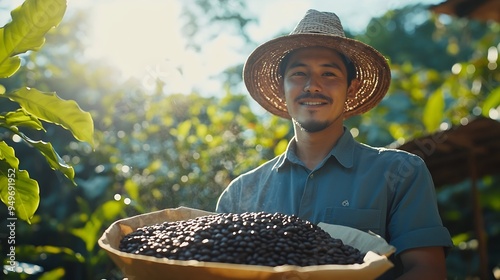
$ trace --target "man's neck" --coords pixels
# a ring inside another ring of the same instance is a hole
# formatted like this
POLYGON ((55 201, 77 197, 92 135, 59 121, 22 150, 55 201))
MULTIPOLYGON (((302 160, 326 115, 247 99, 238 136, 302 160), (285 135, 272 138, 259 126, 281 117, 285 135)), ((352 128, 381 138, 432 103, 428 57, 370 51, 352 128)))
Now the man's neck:
POLYGON ((309 170, 314 170, 316 167, 330 152, 344 132, 343 123, 338 124, 333 124, 327 128, 319 132, 309 133, 294 125, 296 144, 296 153, 299 158, 306 166, 309 170))

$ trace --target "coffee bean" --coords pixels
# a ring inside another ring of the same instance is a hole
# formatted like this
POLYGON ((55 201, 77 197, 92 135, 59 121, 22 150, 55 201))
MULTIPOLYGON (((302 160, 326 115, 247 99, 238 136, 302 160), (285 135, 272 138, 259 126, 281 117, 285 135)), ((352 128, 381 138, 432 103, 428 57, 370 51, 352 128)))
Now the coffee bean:
POLYGON ((127 235, 121 240, 119 248, 122 252, 179 260, 192 260, 229 263, 271 266, 290 265, 304 266, 330 264, 347 264, 362 263, 364 255, 357 249, 344 243, 339 239, 333 238, 326 232, 318 226, 296 216, 277 213, 255 212, 248 212, 240 214, 233 214, 227 213, 204 216, 182 221, 166 222, 142 227, 127 235))

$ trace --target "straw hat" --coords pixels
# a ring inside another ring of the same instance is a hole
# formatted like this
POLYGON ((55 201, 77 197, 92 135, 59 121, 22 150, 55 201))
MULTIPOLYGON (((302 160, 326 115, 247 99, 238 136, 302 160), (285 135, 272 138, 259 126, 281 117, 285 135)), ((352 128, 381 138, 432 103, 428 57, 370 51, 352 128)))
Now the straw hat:
POLYGON ((354 39, 346 38, 340 21, 336 14, 327 12, 320 12, 312 9, 307 11, 306 15, 289 35, 276 38, 261 45, 252 52, 245 63, 243 71, 243 78, 250 95, 266 110, 278 116, 290 119, 285 102, 283 89, 280 83, 279 67, 282 60, 288 53, 299 48, 319 46, 333 49, 345 55, 354 65, 357 78, 360 82, 359 88, 354 98, 350 98, 346 102, 345 118, 364 113, 378 104, 386 94, 390 84, 391 75, 389 66, 383 55, 370 46, 354 39))

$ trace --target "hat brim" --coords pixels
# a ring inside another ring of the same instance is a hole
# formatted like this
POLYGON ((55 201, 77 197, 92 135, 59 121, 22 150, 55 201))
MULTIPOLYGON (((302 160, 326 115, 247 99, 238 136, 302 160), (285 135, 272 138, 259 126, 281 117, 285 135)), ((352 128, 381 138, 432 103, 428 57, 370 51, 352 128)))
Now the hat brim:
POLYGON ((243 71, 243 78, 250 95, 265 109, 275 115, 285 118, 290 119, 284 97, 284 93, 280 81, 279 65, 284 57, 293 50, 308 47, 315 47, 319 46, 333 49, 347 56, 353 63, 355 67, 356 77, 359 81, 359 88, 353 98, 347 100, 344 118, 365 113, 379 103, 386 94, 390 84, 391 76, 390 68, 385 57, 372 47, 354 39, 317 33, 309 34, 296 34, 276 38, 261 45, 252 52, 245 63, 243 71))

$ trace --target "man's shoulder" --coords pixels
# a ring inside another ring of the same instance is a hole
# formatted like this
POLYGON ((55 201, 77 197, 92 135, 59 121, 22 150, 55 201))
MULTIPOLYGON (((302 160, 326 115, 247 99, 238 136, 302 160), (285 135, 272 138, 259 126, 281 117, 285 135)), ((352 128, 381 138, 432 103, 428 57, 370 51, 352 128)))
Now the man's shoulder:
POLYGON ((380 147, 376 147, 372 146, 362 143, 356 142, 356 148, 360 150, 362 153, 376 155, 383 157, 390 158, 403 158, 401 159, 407 158, 405 159, 414 158, 421 158, 417 155, 406 151, 394 148, 380 147))
POLYGON ((282 159, 283 155, 279 155, 274 158, 263 163, 257 167, 256 167, 245 172, 238 177, 247 176, 255 176, 256 174, 267 173, 277 168, 279 164, 279 163, 282 159))
POLYGON ((242 184, 246 184, 250 182, 254 183, 264 178, 269 178, 270 174, 277 169, 280 163, 283 159, 282 160, 283 154, 265 162, 257 167, 256 167, 241 174, 234 179, 231 184, 239 183, 242 184))

